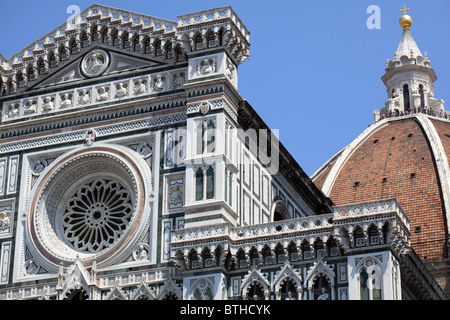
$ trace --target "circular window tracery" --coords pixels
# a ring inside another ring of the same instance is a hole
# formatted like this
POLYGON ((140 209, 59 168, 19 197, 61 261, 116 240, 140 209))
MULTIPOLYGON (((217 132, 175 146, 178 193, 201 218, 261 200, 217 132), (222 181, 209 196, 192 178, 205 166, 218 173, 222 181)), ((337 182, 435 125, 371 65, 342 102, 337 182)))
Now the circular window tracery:
POLYGON ((130 222, 134 207, 129 191, 117 181, 111 180, 98 179, 90 183, 82 185, 74 195, 68 200, 62 220, 62 224, 66 240, 77 250, 88 252, 98 252, 108 247, 117 241, 130 222))
POLYGON ((109 266, 125 259, 130 256, 139 244, 143 243, 149 227, 151 211, 150 203, 146 201, 152 189, 152 183, 146 177, 151 176, 151 171, 144 159, 133 157, 128 148, 116 145, 112 146, 100 145, 93 148, 79 148, 67 153, 51 164, 35 183, 30 201, 30 211, 27 217, 26 240, 31 253, 46 270, 58 271, 61 265, 70 266, 76 259, 80 259, 85 266, 90 266, 95 262, 98 267, 109 266))

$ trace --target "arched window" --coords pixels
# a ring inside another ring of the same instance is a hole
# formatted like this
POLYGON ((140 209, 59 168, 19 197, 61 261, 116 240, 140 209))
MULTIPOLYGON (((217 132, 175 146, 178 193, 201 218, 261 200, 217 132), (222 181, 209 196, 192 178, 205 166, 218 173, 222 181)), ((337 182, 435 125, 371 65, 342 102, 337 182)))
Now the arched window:
POLYGON ((126 32, 125 32, 122 37, 123 48, 126 49, 131 47, 131 42, 129 36, 130 35, 126 32))
POLYGON ((16 91, 16 82, 11 78, 9 78, 7 82, 7 92, 10 94, 14 94, 16 91))
POLYGON ((371 246, 376 245, 382 244, 381 243, 381 241, 380 236, 378 230, 378 228, 374 226, 373 226, 369 228, 368 233, 369 239, 369 243, 371 246))
POLYGON ((215 196, 215 170, 211 165, 206 167, 200 167, 196 170, 195 175, 195 184, 196 188, 195 193, 195 200, 198 201, 213 199, 215 196))
POLYGON ((19 70, 16 76, 16 83, 18 84, 19 88, 24 87, 25 87, 27 83, 26 79, 26 75, 25 75, 20 71, 19 70))
POLYGON ((185 59, 185 57, 182 50, 180 46, 178 45, 174 50, 174 54, 176 58, 177 63, 178 62, 186 60, 185 59))
POLYGON ((98 27, 99 26, 95 25, 91 28, 91 37, 92 41, 96 41, 99 40, 100 36, 98 31, 98 27))
POLYGON ((425 100, 424 93, 424 89, 422 84, 419 85, 420 102, 420 103, 422 107, 425 107, 425 100))
POLYGON ((245 252, 241 249, 237 252, 236 257, 236 259, 238 264, 238 268, 241 269, 243 269, 247 268, 247 260, 245 256, 245 252))
POLYGON ((283 201, 279 200, 273 204, 273 214, 272 212, 273 221, 279 221, 283 220, 290 219, 290 216, 289 211, 286 205, 283 201))
POLYGON ((303 258, 303 260, 310 260, 312 259, 312 255, 310 246, 309 242, 304 242, 301 247, 303 258))
POLYGON ((76 39, 72 39, 70 42, 69 46, 70 52, 72 55, 78 53, 79 53, 79 49, 78 44, 76 39))
POLYGON ((150 38, 146 38, 148 39, 144 40, 144 50, 145 54, 147 54, 151 53, 151 49, 150 38))
POLYGON ((195 48, 196 52, 197 50, 201 50, 205 49, 204 47, 203 38, 201 34, 199 35, 195 38, 195 48))
POLYGON ((63 45, 62 45, 59 50, 60 60, 62 61, 64 61, 68 60, 69 56, 68 49, 63 45))
POLYGON ((233 204, 233 178, 234 174, 233 173, 230 169, 226 168, 225 169, 225 201, 232 206, 233 204))
POLYGON ((109 29, 105 28, 102 33, 102 42, 105 43, 109 43, 110 41, 110 37, 108 31, 108 30, 109 29))
POLYGON ((90 43, 89 44, 89 39, 87 33, 85 32, 83 32, 80 37, 81 44, 83 48, 88 47, 90 43))
POLYGON ((403 92, 404 106, 404 110, 406 111, 410 109, 410 101, 409 88, 407 84, 404 84, 403 87, 403 92))
POLYGON ((203 172, 202 168, 198 168, 197 172, 196 173, 196 180, 195 178, 196 184, 196 195, 195 197, 196 201, 200 201, 203 200, 203 189, 204 183, 203 172))
POLYGON ((372 265, 369 267, 365 267, 367 266, 362 267, 359 271, 359 288, 360 300, 381 300, 381 274, 379 269, 377 265, 372 265))
POLYGON ((321 257, 325 257, 325 253, 323 241, 321 240, 317 240, 315 243, 315 254, 317 259, 321 257))
POLYGON ((215 152, 215 119, 210 119, 205 121, 200 121, 197 123, 196 130, 197 130, 196 137, 197 141, 196 142, 196 146, 197 154, 211 153, 215 152))
POLYGON ((205 279, 199 279, 193 284, 191 293, 192 291, 191 299, 194 300, 212 300, 213 298, 213 285, 209 280, 205 279))
POLYGON ((112 35, 112 40, 113 46, 118 46, 120 44, 119 33, 117 30, 115 30, 112 35))
POLYGON ((42 59, 40 59, 38 63, 38 67, 39 73, 40 75, 48 73, 48 71, 45 61, 42 59))
POLYGON ((172 43, 168 43, 166 46, 165 51, 167 60, 168 59, 172 59, 174 56, 173 46, 172 43))
POLYGON ((156 56, 161 56, 162 54, 161 41, 157 39, 157 40, 154 41, 155 55, 156 56))
POLYGON ((366 245, 365 241, 364 232, 362 228, 358 227, 354 232, 354 239, 355 247, 362 247, 366 245))
POLYGON ((330 257, 339 256, 340 254, 340 250, 337 242, 335 238, 332 238, 328 243, 328 249, 329 253, 328 253, 330 257))
POLYGON ((249 254, 250 262, 251 266, 259 266, 261 263, 257 250, 254 248, 250 250, 249 254))
POLYGON ((48 57, 49 63, 50 64, 50 68, 54 68, 57 67, 58 63, 58 59, 56 54, 54 53, 50 53, 48 57))
POLYGON ((215 150, 215 143, 214 145, 215 137, 215 122, 213 121, 209 121, 207 125, 207 152, 209 153, 213 153, 215 150))
POLYGON ((215 183, 215 176, 213 167, 209 167, 207 171, 206 172, 206 199, 213 199, 215 195, 215 187, 214 189, 215 183))
POLYGON ((199 260, 198 255, 196 251, 192 251, 189 256, 190 266, 191 269, 198 269, 200 267, 199 262, 199 260))
POLYGON ((141 46, 139 37, 137 34, 134 38, 133 43, 133 50, 135 51, 139 51, 141 50, 141 46))

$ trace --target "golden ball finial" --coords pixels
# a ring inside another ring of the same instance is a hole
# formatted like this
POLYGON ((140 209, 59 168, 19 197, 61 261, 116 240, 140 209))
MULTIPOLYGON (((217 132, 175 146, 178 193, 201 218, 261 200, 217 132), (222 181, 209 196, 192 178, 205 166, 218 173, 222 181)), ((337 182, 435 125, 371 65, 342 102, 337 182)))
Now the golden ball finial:
POLYGON ((413 23, 411 16, 405 14, 405 15, 402 16, 399 21, 400 26, 404 29, 402 30, 409 30, 413 23))
POLYGON ((410 10, 409 8, 407 9, 405 5, 404 8, 401 10, 399 10, 404 12, 404 13, 402 17, 400 18, 399 23, 403 30, 409 30, 413 23, 411 16, 407 15, 406 12, 410 10))

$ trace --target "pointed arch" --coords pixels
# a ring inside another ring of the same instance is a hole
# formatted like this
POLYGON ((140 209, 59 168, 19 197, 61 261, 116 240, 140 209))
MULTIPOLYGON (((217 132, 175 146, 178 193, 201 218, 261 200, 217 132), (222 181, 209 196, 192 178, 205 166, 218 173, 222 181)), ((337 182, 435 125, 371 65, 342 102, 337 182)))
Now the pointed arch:
POLYGON ((214 284, 210 279, 204 278, 200 278, 195 281, 192 285, 190 289, 190 292, 188 296, 188 300, 213 300, 214 294, 215 296, 214 284))
POLYGON ((242 295, 243 300, 253 300, 257 298, 259 300, 268 300, 270 293, 269 288, 270 290, 270 284, 268 280, 261 272, 258 268, 254 266, 248 273, 244 278, 241 285, 242 295), (258 297, 254 297, 255 294, 258 297))
MULTIPOLYGON (((408 84, 404 84, 403 87, 403 99, 404 109, 405 111, 410 109, 410 92, 408 84)), ((422 107, 424 107, 423 105, 422 107)))
POLYGON ((81 48, 85 48, 89 46, 90 44, 90 42, 88 34, 85 29, 80 32, 79 40, 81 45, 81 48))
POLYGON ((331 296, 331 300, 335 300, 334 286, 335 288, 335 273, 331 267, 325 260, 319 259, 318 261, 314 262, 313 266, 310 267, 307 273, 307 276, 305 280, 309 293, 309 299, 314 300, 319 298, 321 294, 325 293, 331 296), (323 292, 324 287, 326 292, 323 292))
POLYGON ((357 299, 362 300, 382 300, 382 283, 381 278, 382 262, 376 257, 369 256, 362 259, 358 262, 355 268, 357 276, 357 299))
POLYGON ((149 288, 144 282, 141 282, 141 283, 134 291, 131 296, 131 300, 154 300, 156 299, 154 291, 149 288))
POLYGON ((277 300, 302 300, 302 292, 303 281, 301 276, 298 271, 294 269, 292 265, 286 263, 277 274, 273 282, 274 289, 275 295, 277 300), (295 293, 295 295, 290 296, 289 293, 295 293), (291 289, 295 288, 294 292, 291 289))
POLYGON ((291 218, 287 206, 283 200, 277 200, 272 204, 271 217, 271 221, 275 222, 276 221, 286 220, 291 218))
POLYGON ((163 286, 160 288, 159 293, 157 297, 157 300, 182 300, 183 292, 181 287, 170 277, 165 282, 163 286))
POLYGON ((109 291, 109 293, 105 296, 105 300, 128 300, 128 298, 125 292, 118 287, 117 284, 109 291))

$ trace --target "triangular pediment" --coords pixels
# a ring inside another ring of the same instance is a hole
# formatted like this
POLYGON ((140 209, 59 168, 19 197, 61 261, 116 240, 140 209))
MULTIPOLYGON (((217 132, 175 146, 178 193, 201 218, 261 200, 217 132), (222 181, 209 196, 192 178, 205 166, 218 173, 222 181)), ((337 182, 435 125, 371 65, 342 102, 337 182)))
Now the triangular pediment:
POLYGON ((177 22, 95 4, 75 16, 72 21, 67 21, 8 59, 0 57, 0 83, 6 83, 8 87, 6 95, 15 94, 29 90, 59 83, 83 79, 83 75, 80 69, 80 63, 87 54, 96 48, 107 49, 111 54, 111 60, 106 74, 173 63, 179 60, 175 59, 176 55, 182 56, 185 51, 182 44, 177 41, 176 32, 177 22))
POLYGON ((162 62, 144 57, 132 55, 126 52, 122 52, 103 47, 95 47, 89 51, 77 58, 62 65, 46 77, 39 80, 32 84, 33 81, 30 81, 29 90, 33 90, 50 86, 68 83, 88 79, 90 78, 83 73, 83 66, 91 53, 97 51, 103 51, 108 57, 108 64, 103 72, 98 76, 105 76, 145 68, 157 67, 166 64, 162 62))

